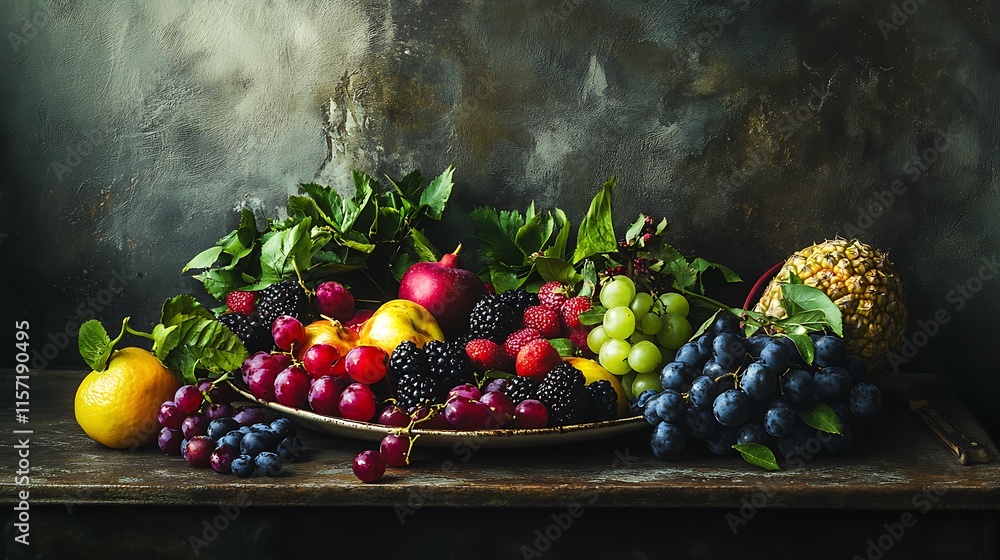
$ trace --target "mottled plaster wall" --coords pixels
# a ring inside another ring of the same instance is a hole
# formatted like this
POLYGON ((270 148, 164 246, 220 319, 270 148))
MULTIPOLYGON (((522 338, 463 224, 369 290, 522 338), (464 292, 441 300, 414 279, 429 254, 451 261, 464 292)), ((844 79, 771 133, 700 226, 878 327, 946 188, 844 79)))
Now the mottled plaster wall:
MULTIPOLYGON (((981 259, 1000 256, 997 179, 997 41, 992 32, 994 3, 950 0, 769 2, 688 0, 653 3, 591 0, 442 2, 165 2, 124 4, 60 0, 11 0, 0 6, 2 69, 0 152, 1 252, 10 271, 10 316, 29 318, 39 336, 64 330, 67 319, 97 310, 108 323, 128 314, 149 325, 164 297, 197 287, 178 273, 184 261, 232 227, 239 204, 273 217, 299 182, 317 179, 344 186, 350 168, 394 174, 417 167, 432 173, 454 162, 459 186, 443 231, 465 227, 458 215, 475 204, 560 206, 579 217, 594 186, 612 173, 620 178, 616 201, 622 223, 639 210, 668 216, 676 245, 728 264, 750 280, 800 246, 837 234, 856 235, 890 252, 909 284, 914 329, 943 309, 951 319, 905 367, 949 372, 982 418, 999 420, 983 388, 1000 389, 990 357, 1000 299, 993 279, 960 310, 953 289, 979 273, 981 259), (887 208, 876 213, 865 210, 881 197, 887 208)), ((53 364, 79 364, 73 348, 55 352, 53 364)))

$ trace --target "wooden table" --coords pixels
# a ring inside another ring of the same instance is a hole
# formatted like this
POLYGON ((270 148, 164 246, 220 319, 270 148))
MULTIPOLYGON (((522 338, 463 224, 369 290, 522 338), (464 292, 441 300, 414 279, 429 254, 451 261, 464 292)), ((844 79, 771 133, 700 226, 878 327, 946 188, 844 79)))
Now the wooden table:
MULTIPOLYGON (((377 484, 360 484, 349 469, 354 454, 373 445, 304 430, 302 437, 310 450, 280 478, 243 479, 188 467, 179 457, 166 457, 153 446, 133 451, 111 451, 88 439, 73 419, 73 396, 84 371, 42 371, 32 375, 29 425, 15 424, 11 391, 4 391, 3 448, 0 494, 9 505, 18 502, 16 475, 16 429, 30 428, 30 549, 10 542, 16 530, 7 524, 8 557, 76 557, 86 550, 105 558, 117 556, 222 558, 282 556, 319 547, 330 556, 401 539, 410 543, 411 557, 500 558, 564 557, 657 558, 669 551, 680 556, 766 558, 788 556, 886 558, 990 558, 996 553, 996 513, 1000 508, 1000 461, 962 468, 907 409, 903 400, 890 394, 879 420, 857 430, 852 452, 840 458, 816 457, 779 472, 764 472, 735 457, 718 458, 697 446, 674 462, 657 461, 648 450, 648 434, 543 448, 505 450, 443 449, 417 449, 412 466, 394 471, 377 484)), ((933 388, 933 403, 971 435, 995 449, 994 444, 952 393, 928 376, 914 376, 913 383, 933 388)))

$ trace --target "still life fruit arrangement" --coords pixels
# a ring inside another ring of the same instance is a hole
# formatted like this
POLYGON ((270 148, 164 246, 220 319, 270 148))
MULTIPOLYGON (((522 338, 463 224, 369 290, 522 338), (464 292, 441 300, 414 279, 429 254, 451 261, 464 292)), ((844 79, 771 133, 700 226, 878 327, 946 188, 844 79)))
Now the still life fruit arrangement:
POLYGON ((755 285, 743 308, 728 306, 705 295, 712 283, 741 281, 727 267, 683 254, 666 242, 667 222, 640 213, 620 238, 615 232, 612 210, 613 178, 598 188, 571 241, 572 223, 563 210, 475 208, 469 215, 479 252, 470 258, 459 242, 451 252, 438 251, 423 230, 428 220, 441 220, 452 192, 452 168, 428 182, 417 171, 384 186, 364 173, 354 172, 355 193, 346 196, 325 185, 301 185, 301 195, 289 196, 287 218, 258 225, 253 212, 243 209, 238 227, 184 266, 221 305, 210 310, 188 294, 167 299, 150 333, 135 330, 126 318, 116 340, 95 320, 80 327, 80 353, 93 370, 77 392, 77 421, 92 438, 112 448, 156 442, 166 454, 181 455, 190 465, 242 476, 278 475, 304 451, 294 423, 285 417, 265 424, 261 405, 390 428, 377 450, 361 452, 351 466, 362 482, 379 480, 387 467, 404 467, 422 432, 468 430, 491 438, 540 429, 560 433, 624 422, 652 426, 650 446, 654 456, 671 460, 700 439, 714 455, 739 454, 751 464, 773 470, 817 436, 827 454, 845 452, 856 431, 879 412, 882 394, 865 378, 901 341, 906 320, 903 286, 885 255, 857 241, 834 239, 799 251, 755 285), (151 340, 152 349, 114 348, 126 333, 151 340), (143 395, 124 408, 117 405, 123 391, 143 395), (483 263, 478 272, 462 268, 462 260, 483 263), (258 405, 233 406, 240 399, 258 405))

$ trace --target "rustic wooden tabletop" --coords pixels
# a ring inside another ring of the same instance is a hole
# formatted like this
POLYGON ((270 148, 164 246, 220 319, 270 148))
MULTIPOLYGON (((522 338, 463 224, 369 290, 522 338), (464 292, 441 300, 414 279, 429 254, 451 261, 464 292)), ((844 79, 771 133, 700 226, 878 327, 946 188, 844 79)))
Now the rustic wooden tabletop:
MULTIPOLYGON (((894 394, 887 394, 883 412, 876 421, 855 430, 857 440, 848 456, 807 458, 778 472, 767 472, 747 464, 737 457, 718 458, 696 444, 676 461, 659 461, 650 454, 646 431, 610 439, 548 447, 505 450, 476 449, 475 440, 451 449, 416 449, 411 467, 393 470, 376 484, 362 484, 351 474, 351 460, 358 451, 374 447, 372 443, 344 439, 307 430, 300 436, 309 448, 301 461, 290 465, 283 477, 243 479, 189 467, 180 457, 164 456, 154 445, 133 451, 109 450, 92 441, 78 428, 73 415, 73 396, 84 371, 45 371, 32 376, 29 424, 16 424, 8 392, 0 441, 10 457, 0 462, 0 494, 5 502, 14 502, 19 489, 15 482, 16 461, 11 450, 19 438, 30 438, 31 504, 105 504, 216 505, 233 501, 235 495, 257 506, 394 506, 403 505, 475 507, 560 507, 578 503, 602 507, 737 508, 749 498, 770 508, 913 509, 1000 509, 1000 462, 962 467, 894 394), (28 436, 12 433, 26 427, 34 432, 28 436)), ((916 375, 909 378, 931 394, 931 401, 961 428, 995 450, 993 442, 952 393, 932 377, 916 375)))

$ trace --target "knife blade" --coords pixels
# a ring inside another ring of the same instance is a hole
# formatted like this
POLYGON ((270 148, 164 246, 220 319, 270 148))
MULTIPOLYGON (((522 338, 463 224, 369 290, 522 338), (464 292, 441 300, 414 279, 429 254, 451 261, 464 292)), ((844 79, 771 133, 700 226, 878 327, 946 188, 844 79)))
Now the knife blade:
POLYGON ((891 387, 907 401, 910 408, 918 417, 958 460, 960 464, 965 465, 977 463, 987 463, 993 460, 993 452, 987 447, 961 430, 950 420, 938 411, 929 401, 918 394, 912 384, 907 382, 889 384, 891 387))

